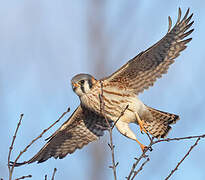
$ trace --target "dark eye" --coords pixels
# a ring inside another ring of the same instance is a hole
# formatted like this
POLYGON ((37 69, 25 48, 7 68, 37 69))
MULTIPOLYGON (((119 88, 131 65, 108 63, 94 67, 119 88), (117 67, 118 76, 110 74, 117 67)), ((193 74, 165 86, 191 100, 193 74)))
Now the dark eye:
POLYGON ((80 80, 80 84, 84 84, 85 80, 80 80))

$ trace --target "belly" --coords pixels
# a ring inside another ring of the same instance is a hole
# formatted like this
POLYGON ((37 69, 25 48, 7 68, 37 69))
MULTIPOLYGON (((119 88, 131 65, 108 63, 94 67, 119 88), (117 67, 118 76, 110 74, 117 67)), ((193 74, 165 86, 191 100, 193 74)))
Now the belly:
POLYGON ((128 123, 137 123, 136 112, 140 117, 146 109, 146 107, 143 103, 143 102, 139 100, 137 96, 133 96, 135 97, 129 98, 129 102, 128 107, 124 114, 125 116, 125 118, 123 118, 123 122, 124 121, 128 123))

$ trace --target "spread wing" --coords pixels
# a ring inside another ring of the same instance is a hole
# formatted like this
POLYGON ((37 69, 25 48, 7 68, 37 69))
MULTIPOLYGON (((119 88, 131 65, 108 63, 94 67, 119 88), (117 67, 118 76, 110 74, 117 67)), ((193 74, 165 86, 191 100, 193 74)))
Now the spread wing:
POLYGON ((103 118, 96 114, 90 111, 79 106, 67 121, 50 137, 49 136, 48 141, 42 148, 34 157, 29 160, 22 163, 16 163, 15 166, 19 166, 28 163, 32 163, 36 161, 39 163, 43 162, 52 157, 62 159, 60 158, 64 158, 67 154, 69 154, 73 153, 76 149, 80 149, 84 146, 91 142, 99 139, 99 137, 103 135, 105 130, 107 126, 106 122, 103 118))
POLYGON ((151 47, 145 51, 140 53, 135 57, 129 61, 117 71, 108 77, 103 79, 104 82, 115 83, 124 88, 129 89, 137 94, 148 88, 153 85, 157 78, 160 78, 163 74, 167 73, 169 66, 173 63, 175 58, 186 48, 186 44, 193 38, 183 39, 192 33, 194 29, 187 31, 192 25, 194 21, 190 22, 193 15, 192 13, 188 18, 189 8, 187 11, 183 19, 181 21, 181 10, 179 7, 178 19, 176 23, 171 30, 172 22, 169 16, 169 26, 167 34, 159 41, 151 47))

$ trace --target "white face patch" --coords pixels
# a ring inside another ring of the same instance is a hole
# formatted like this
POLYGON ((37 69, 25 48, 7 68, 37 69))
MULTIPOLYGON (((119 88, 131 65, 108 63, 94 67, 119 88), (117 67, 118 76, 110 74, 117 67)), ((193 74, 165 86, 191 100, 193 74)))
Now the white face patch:
POLYGON ((84 91, 86 94, 89 93, 90 89, 90 86, 88 81, 87 79, 84 83, 84 91))
POLYGON ((84 93, 81 88, 81 86, 78 86, 75 90, 74 92, 80 97, 83 95, 84 95, 84 93))
POLYGON ((79 84, 77 85, 79 86, 73 89, 76 94, 80 97, 84 95, 89 93, 92 87, 92 83, 90 79, 82 79, 75 84, 79 84))

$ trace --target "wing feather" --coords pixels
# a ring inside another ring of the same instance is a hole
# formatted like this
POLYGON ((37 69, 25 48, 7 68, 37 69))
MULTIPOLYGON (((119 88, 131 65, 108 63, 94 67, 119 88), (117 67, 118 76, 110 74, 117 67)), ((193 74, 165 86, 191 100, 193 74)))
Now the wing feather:
POLYGON ((107 126, 106 122, 103 118, 87 109, 83 108, 79 106, 67 121, 54 133, 51 137, 47 138, 48 141, 36 155, 29 160, 22 163, 16 163, 15 166, 19 166, 28 163, 28 164, 32 163, 36 161, 39 163, 43 162, 52 157, 61 159, 63 158, 68 154, 69 154, 73 153, 76 149, 80 149, 84 146, 91 142, 99 139, 99 137, 103 135, 105 130, 107 126))
POLYGON ((164 74, 167 73, 169 66, 173 63, 175 58, 179 56, 181 51, 182 51, 186 48, 186 44, 192 40, 193 38, 183 39, 188 36, 192 33, 194 29, 192 29, 186 32, 192 25, 194 21, 190 22, 193 15, 192 13, 188 18, 189 8, 181 21, 181 9, 179 8, 178 18, 176 23, 171 30, 172 22, 170 16, 168 19, 169 23, 168 30, 167 34, 159 41, 151 47, 146 50, 147 51, 142 52, 135 57, 129 61, 117 71, 110 76, 101 80, 105 82, 109 82, 118 84, 122 87, 131 90, 137 94, 141 92, 145 89, 147 89, 154 84, 154 82, 164 74))

